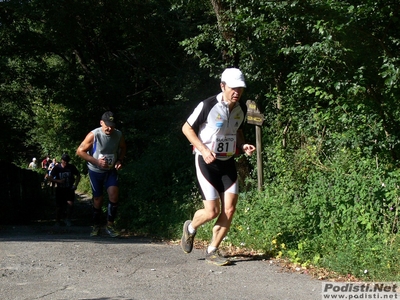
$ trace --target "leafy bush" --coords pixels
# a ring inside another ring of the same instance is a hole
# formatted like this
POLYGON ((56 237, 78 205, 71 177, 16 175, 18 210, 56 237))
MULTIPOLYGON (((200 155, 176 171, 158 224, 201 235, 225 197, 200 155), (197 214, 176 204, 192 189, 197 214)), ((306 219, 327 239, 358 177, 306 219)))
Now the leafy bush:
POLYGON ((350 157, 342 153, 337 156, 335 162, 325 169, 314 168, 308 172, 308 177, 300 179, 294 168, 291 172, 283 172, 265 185, 265 191, 259 193, 255 191, 241 194, 236 213, 231 230, 224 242, 234 245, 256 249, 278 257, 282 256, 290 258, 293 262, 324 267, 345 274, 352 274, 360 278, 380 280, 398 280, 400 276, 399 272, 400 262, 398 257, 399 241, 396 234, 398 229, 399 185, 399 171, 394 169, 383 171, 375 166, 377 161, 360 157, 354 161, 349 161, 350 157))
POLYGON ((80 192, 90 195, 92 194, 91 184, 90 183, 89 176, 86 174, 81 174, 81 179, 79 184, 78 187, 77 187, 80 192))
MULTIPOLYGON (((121 173, 120 180, 121 184, 120 193, 120 212, 119 225, 128 228, 137 233, 155 235, 162 237, 175 237, 180 234, 183 221, 190 218, 198 201, 198 196, 194 180, 194 162, 191 147, 181 131, 182 122, 176 116, 177 107, 156 107, 147 112, 142 112, 137 115, 137 121, 144 129, 153 119, 149 116, 157 116, 158 130, 154 127, 152 135, 143 136, 139 133, 133 137, 135 146, 146 144, 145 152, 136 154, 138 158, 128 163, 121 173)), ((186 116, 183 112, 181 119, 186 116)))

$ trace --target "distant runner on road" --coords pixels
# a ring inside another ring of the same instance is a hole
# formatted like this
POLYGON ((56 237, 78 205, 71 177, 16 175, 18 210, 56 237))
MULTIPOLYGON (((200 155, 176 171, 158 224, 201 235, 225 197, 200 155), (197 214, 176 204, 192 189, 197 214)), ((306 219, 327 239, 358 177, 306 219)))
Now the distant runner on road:
POLYGON ((120 232, 115 228, 114 223, 117 213, 119 192, 117 171, 121 169, 126 152, 126 144, 122 132, 115 128, 116 124, 114 114, 108 110, 102 116, 100 122, 101 126, 89 132, 78 148, 76 154, 87 161, 93 197, 93 219, 94 225, 90 236, 98 236, 101 226, 101 219, 103 199, 103 189, 106 188, 109 197, 106 232, 112 237, 116 237, 120 236, 120 232))
POLYGON ((60 226, 60 220, 65 216, 64 222, 68 226, 72 225, 71 221, 71 217, 73 210, 75 198, 75 191, 80 181, 81 177, 80 173, 74 164, 70 164, 70 156, 67 154, 63 154, 61 159, 61 163, 54 166, 52 170, 45 175, 46 180, 53 183, 57 183, 55 192, 56 204, 56 226, 60 226))

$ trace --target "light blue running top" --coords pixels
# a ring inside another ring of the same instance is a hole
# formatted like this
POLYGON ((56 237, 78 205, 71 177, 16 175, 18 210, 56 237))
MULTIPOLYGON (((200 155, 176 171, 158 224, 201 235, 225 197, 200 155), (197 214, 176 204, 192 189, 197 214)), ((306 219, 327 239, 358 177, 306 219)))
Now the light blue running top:
POLYGON ((87 153, 97 159, 104 157, 108 163, 108 168, 102 169, 95 165, 89 162, 87 164, 89 169, 95 172, 102 173, 107 172, 113 169, 116 161, 118 160, 119 150, 120 150, 119 146, 122 135, 122 132, 115 128, 112 133, 108 135, 103 132, 101 126, 91 131, 94 135, 94 141, 92 149, 87 153))

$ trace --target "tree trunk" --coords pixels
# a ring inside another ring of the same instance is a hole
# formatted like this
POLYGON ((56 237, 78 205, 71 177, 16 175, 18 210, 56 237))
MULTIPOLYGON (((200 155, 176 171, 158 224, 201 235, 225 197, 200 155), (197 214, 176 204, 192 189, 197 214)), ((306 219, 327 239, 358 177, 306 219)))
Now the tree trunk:
MULTIPOLYGON (((233 31, 226 29, 225 23, 228 21, 227 16, 225 13, 226 9, 223 5, 221 0, 211 0, 212 5, 217 19, 218 24, 218 28, 220 32, 222 37, 227 41, 229 46, 229 43, 234 36, 234 35, 233 31)), ((236 53, 233 58, 229 56, 228 53, 227 49, 222 49, 222 54, 223 58, 225 61, 229 61, 233 60, 233 64, 237 67, 239 62, 239 55, 236 53)))

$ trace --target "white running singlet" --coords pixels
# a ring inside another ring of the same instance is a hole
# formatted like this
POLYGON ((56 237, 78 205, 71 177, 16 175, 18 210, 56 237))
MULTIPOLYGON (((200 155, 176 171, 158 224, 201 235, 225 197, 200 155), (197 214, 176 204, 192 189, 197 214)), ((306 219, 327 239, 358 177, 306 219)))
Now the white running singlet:
POLYGON ((204 100, 200 103, 186 121, 193 129, 203 144, 216 154, 216 160, 210 164, 206 164, 203 159, 199 150, 194 148, 196 155, 195 161, 197 177, 201 194, 204 200, 214 200, 220 198, 220 194, 226 192, 237 194, 238 190, 237 174, 234 157, 237 147, 237 141, 236 136, 237 130, 242 128, 247 110, 246 105, 241 102, 237 103, 230 112, 227 103, 222 100, 222 93, 204 100))

